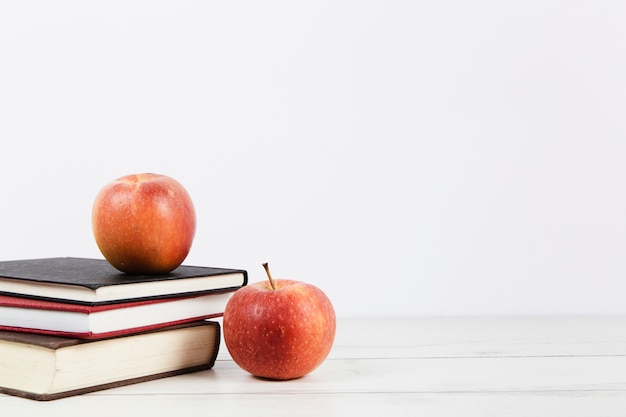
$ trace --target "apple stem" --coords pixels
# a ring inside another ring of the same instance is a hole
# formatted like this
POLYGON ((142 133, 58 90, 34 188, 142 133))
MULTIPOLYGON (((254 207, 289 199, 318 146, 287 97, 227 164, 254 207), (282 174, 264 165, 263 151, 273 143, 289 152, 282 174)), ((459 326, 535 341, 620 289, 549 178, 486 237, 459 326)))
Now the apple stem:
POLYGON ((276 288, 269 269, 268 263, 263 263, 262 265, 264 268, 267 274, 272 290, 276 290, 276 288))

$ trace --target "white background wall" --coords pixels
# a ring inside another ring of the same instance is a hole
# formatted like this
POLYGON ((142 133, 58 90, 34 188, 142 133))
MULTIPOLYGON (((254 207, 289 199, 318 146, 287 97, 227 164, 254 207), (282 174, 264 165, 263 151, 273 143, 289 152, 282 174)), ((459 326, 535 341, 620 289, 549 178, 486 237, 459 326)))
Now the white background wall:
POLYGON ((339 316, 397 316, 626 313, 626 166, 626 3, 621 1, 433 1, 139 1, 32 1, 0 2, 0 260, 52 256, 101 257, 91 234, 91 203, 102 185, 122 175, 150 171, 170 175, 185 185, 195 202, 199 228, 187 264, 247 268, 253 281, 265 279, 261 263, 268 260, 276 277, 300 279, 319 286, 332 298, 339 316))

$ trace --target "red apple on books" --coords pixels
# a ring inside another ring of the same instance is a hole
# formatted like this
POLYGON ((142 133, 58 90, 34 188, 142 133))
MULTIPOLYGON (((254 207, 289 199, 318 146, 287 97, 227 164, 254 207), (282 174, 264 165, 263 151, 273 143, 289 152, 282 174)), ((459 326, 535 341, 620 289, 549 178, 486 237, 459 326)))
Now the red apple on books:
POLYGON ((160 274, 169 272, 178 267, 188 255, 195 234, 196 220, 195 210, 190 196, 181 184, 172 178, 160 174, 145 173, 124 176, 113 181, 103 187, 95 198, 92 211, 92 227, 96 242, 105 259, 114 267, 123 272, 139 274, 160 274))
POLYGON ((259 377, 277 380, 286 380, 302 377, 315 369, 325 360, 331 349, 335 337, 336 319, 333 307, 327 296, 318 287, 300 281, 272 279, 267 264, 263 264, 268 276, 268 281, 255 283, 241 288, 235 292, 226 305, 223 318, 223 332, 225 344, 235 363, 248 372, 259 377))

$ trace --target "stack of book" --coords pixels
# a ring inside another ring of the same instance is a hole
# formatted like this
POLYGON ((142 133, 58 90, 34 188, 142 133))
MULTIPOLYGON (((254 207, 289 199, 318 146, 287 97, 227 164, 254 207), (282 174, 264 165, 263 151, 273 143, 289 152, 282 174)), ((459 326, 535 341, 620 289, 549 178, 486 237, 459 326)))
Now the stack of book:
POLYGON ((220 323, 210 319, 222 316, 228 300, 237 289, 247 284, 246 270, 190 266, 184 265, 165 275, 131 275, 119 272, 102 259, 70 258, 47 258, 0 262, 0 393, 44 401, 206 369, 213 367, 220 345, 220 323))

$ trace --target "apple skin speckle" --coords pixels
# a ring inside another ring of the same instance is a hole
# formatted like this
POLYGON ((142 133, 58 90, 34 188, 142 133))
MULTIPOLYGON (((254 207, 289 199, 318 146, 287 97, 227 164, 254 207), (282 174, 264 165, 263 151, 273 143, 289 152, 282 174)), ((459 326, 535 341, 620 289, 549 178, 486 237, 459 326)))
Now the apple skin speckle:
POLYGON ((336 319, 334 309, 329 299, 319 288, 307 283, 291 280, 273 280, 274 288, 265 281, 252 284, 237 290, 226 305, 223 321, 224 341, 233 359, 241 368, 258 377, 277 380, 287 380, 301 377, 311 372, 322 364, 330 352, 334 341, 336 329, 336 319))

